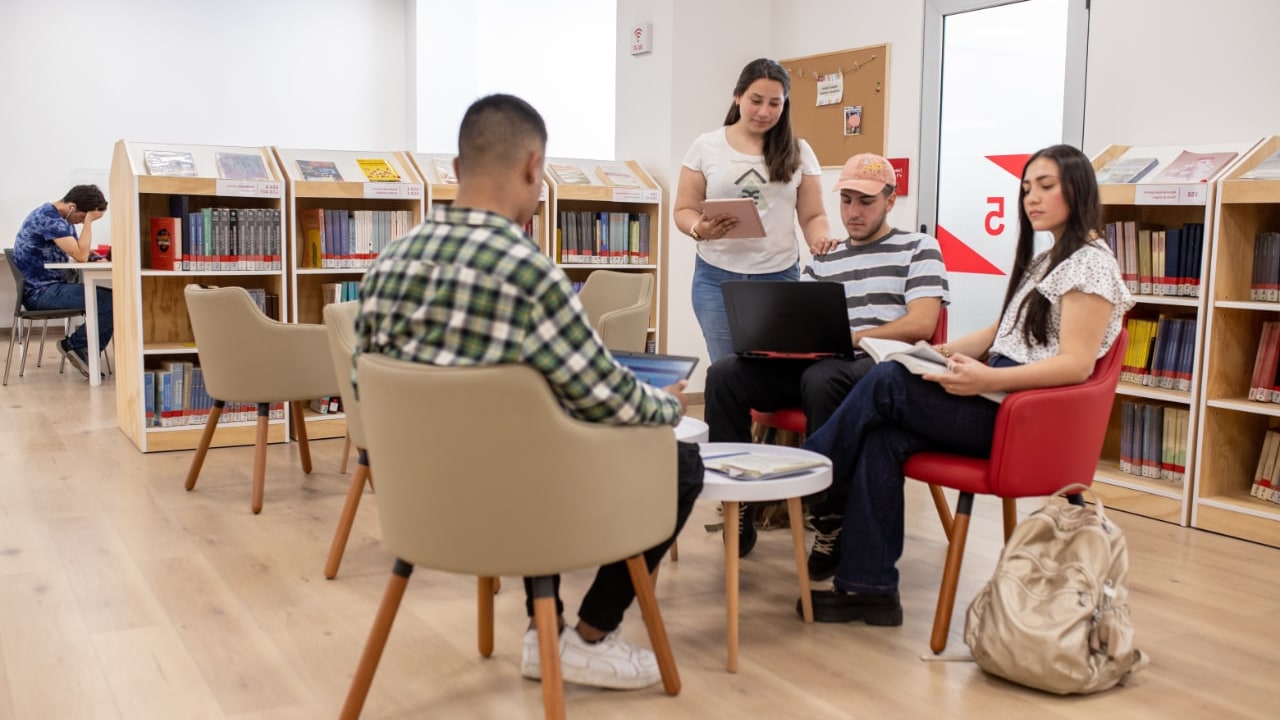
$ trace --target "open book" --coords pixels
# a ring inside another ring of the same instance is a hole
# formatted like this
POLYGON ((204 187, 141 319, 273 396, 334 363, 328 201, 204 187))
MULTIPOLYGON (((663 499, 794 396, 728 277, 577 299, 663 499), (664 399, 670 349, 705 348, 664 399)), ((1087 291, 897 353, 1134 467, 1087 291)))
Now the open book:
MULTIPOLYGON (((947 359, 930 344, 923 340, 913 344, 890 339, 869 337, 860 339, 859 346, 878 362, 889 360, 898 362, 904 366, 912 373, 918 375, 948 373, 947 359)), ((991 392, 981 394, 984 398, 1000 403, 1007 396, 1007 392, 991 392)))
POLYGON ((807 458, 783 455, 751 452, 736 452, 724 455, 704 457, 704 467, 727 475, 735 479, 750 480, 767 480, 802 473, 812 469, 824 466, 830 462, 825 458, 807 458))

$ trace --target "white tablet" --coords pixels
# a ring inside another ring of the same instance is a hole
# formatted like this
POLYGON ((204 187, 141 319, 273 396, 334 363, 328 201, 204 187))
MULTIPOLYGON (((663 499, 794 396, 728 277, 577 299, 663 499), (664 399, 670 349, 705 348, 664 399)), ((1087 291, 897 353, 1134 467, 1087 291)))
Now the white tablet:
POLYGON ((708 199, 704 201, 702 209, 703 215, 709 218, 723 214, 727 214, 737 219, 738 223, 722 237, 727 238, 760 238, 765 236, 765 230, 759 213, 753 198, 733 198, 731 199, 708 199))

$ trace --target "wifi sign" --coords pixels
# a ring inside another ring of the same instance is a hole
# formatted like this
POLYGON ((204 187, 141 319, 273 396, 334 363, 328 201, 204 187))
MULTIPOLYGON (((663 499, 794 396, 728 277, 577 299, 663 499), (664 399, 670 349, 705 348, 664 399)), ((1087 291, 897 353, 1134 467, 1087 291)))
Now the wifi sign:
POLYGON ((641 23, 634 26, 631 31, 630 44, 630 51, 632 55, 638 55, 648 53, 652 51, 652 28, 651 23, 641 23))

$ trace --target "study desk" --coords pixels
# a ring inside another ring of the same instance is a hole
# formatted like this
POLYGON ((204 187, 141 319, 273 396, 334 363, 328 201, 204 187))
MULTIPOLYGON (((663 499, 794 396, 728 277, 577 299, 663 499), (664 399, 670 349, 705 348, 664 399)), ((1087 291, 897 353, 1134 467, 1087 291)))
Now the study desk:
POLYGON ((110 283, 113 264, 107 260, 97 262, 82 262, 48 263, 44 266, 48 269, 65 270, 76 270, 80 271, 85 290, 85 318, 88 349, 86 358, 89 371, 89 384, 95 386, 100 385, 102 380, 100 365, 102 348, 99 346, 96 286, 104 282, 110 283))
POLYGON ((710 470, 706 471, 700 499, 720 501, 723 509, 725 548, 725 571, 728 671, 737 672, 738 665, 739 603, 739 503, 786 500, 796 565, 803 619, 807 623, 813 623, 812 601, 804 539, 804 525, 801 498, 828 488, 832 481, 831 462, 824 456, 801 448, 745 443, 709 442, 700 445, 703 459, 740 452, 824 461, 821 466, 791 475, 768 480, 741 480, 710 470))

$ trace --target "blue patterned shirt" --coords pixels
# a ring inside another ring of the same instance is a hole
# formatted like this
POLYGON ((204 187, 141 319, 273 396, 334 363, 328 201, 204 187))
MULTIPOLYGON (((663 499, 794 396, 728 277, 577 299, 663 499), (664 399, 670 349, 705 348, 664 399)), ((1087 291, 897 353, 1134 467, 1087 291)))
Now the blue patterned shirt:
POLYGON ((53 241, 65 237, 78 237, 73 226, 59 214, 51 203, 45 203, 31 212, 22 223, 15 240, 13 258, 26 283, 26 291, 30 293, 51 285, 65 282, 64 271, 45 269, 46 263, 69 262, 71 258, 53 241))
POLYGON ((525 363, 542 372, 561 404, 571 416, 585 421, 634 425, 675 425, 682 413, 678 399, 661 389, 646 385, 615 361, 592 328, 583 307, 566 275, 511 221, 488 211, 436 206, 426 222, 384 249, 365 276, 360 287, 361 310, 356 323, 356 353, 371 352, 394 358, 444 366, 525 363))

